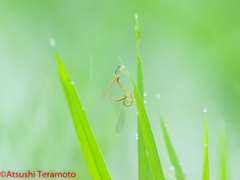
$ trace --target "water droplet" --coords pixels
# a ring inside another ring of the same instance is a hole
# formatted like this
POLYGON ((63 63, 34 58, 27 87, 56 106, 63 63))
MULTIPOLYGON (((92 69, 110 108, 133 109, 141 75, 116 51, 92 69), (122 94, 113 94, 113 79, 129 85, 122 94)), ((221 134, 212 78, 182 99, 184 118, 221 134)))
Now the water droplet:
POLYGON ((134 28, 137 29, 137 27, 134 28))
POLYGON ((179 165, 182 166, 182 162, 179 162, 179 165))
POLYGON ((171 168, 170 166, 170 170, 173 171, 176 169, 172 166, 171 168))
POLYGON ((205 144, 203 145, 206 147, 209 145, 205 144))
POLYGON ((147 149, 146 151, 146 155, 149 156, 147 149))
POLYGON ((156 97, 159 98, 160 98, 160 94, 157 94, 156 97))
POLYGON ((147 95, 147 93, 144 93, 145 98, 147 95))
POLYGON ((82 110, 85 110, 85 107, 82 107, 82 110))
POLYGON ((147 103, 145 99, 144 101, 145 105, 147 103))
POLYGON ((138 134, 135 135, 138 136, 138 134))
POLYGON ((164 126, 167 127, 168 126, 165 122, 164 126))
POLYGON ((138 139, 138 137, 135 138, 138 139))
POLYGON ((206 109, 205 107, 203 111, 205 114, 207 110, 206 109))
POLYGON ((51 46, 54 47, 55 47, 56 44, 54 39, 52 38, 51 37, 50 42, 51 46))
POLYGON ((138 15, 135 15, 136 20, 138 17, 138 15))
POLYGON ((73 85, 74 85, 74 81, 71 81, 70 84, 73 85))
POLYGON ((135 113, 138 115, 138 112, 135 113))

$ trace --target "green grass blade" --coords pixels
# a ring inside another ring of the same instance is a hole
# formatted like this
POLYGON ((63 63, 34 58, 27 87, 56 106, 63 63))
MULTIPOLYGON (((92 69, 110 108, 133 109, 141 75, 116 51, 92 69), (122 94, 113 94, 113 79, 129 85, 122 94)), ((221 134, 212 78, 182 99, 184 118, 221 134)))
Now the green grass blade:
POLYGON ((219 158, 219 162, 220 160, 219 167, 220 165, 219 174, 219 179, 222 180, 227 180, 228 178, 228 170, 227 157, 226 140, 226 135, 225 124, 222 120, 222 122, 220 122, 218 126, 219 136, 219 151, 220 149, 219 158))
POLYGON ((144 92, 143 77, 142 65, 142 61, 139 54, 139 49, 138 44, 140 40, 140 33, 139 29, 138 18, 137 14, 135 15, 136 23, 136 49, 137 65, 137 81, 138 89, 143 100, 144 95, 143 97, 144 92))
POLYGON ((171 142, 169 135, 166 128, 164 120, 162 116, 162 114, 160 108, 160 99, 161 98, 157 97, 158 104, 158 108, 160 120, 160 122, 163 133, 164 140, 166 145, 167 151, 168 152, 171 163, 175 170, 175 173, 177 180, 184 180, 185 178, 176 153, 171 142))
POLYGON ((209 167, 208 152, 208 132, 207 123, 206 114, 206 110, 204 109, 205 114, 204 123, 204 152, 203 167, 202 180, 209 180, 209 167))
MULTIPOLYGON (((138 166, 139 180, 151 180, 152 178, 152 174, 148 158, 146 154, 146 149, 143 137, 143 135, 139 119, 138 120, 138 162, 139 168, 138 166)), ((136 28, 136 49, 137 67, 137 83, 139 92, 142 99, 144 99, 144 95, 143 76, 142 65, 142 61, 139 54, 138 50, 139 50, 138 44, 140 39, 140 34, 138 22, 138 17, 136 13, 135 17, 136 23, 135 30, 136 28)))
MULTIPOLYGON (((139 119, 143 134, 143 136, 146 148, 146 153, 149 159, 149 161, 153 177, 153 179, 158 180, 164 180, 163 172, 162 169, 156 146, 152 132, 147 114, 145 109, 144 104, 139 91, 132 77, 128 71, 127 69, 126 69, 133 87, 133 90, 136 102, 138 113, 138 115, 139 119)), ((121 60, 122 64, 124 63, 121 60)))
POLYGON ((55 51, 60 78, 66 94, 68 102, 71 112, 75 128, 84 157, 86 163, 90 174, 93 180, 107 180, 111 179, 105 163, 100 149, 94 136, 87 120, 85 113, 82 109, 82 106, 79 100, 75 90, 73 86, 72 87, 71 82, 59 56, 57 52, 55 51))

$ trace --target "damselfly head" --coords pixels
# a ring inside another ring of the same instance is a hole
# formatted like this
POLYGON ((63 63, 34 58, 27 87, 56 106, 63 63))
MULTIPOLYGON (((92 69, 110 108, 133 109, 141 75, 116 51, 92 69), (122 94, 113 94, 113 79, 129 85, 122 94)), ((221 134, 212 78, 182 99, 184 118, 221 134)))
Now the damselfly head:
POLYGON ((127 71, 124 71, 124 66, 122 65, 118 65, 116 70, 115 73, 117 76, 119 73, 120 72, 125 73, 127 71))
POLYGON ((128 95, 124 95, 124 99, 123 104, 125 106, 130 106, 132 103, 132 98, 128 95))

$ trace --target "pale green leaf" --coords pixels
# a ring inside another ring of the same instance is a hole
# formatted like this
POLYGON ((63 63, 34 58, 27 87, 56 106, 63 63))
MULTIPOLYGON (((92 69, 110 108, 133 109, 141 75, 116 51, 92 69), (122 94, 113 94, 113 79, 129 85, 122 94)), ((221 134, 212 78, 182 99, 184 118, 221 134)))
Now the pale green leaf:
POLYGON ((105 163, 100 149, 94 136, 87 119, 85 113, 82 108, 82 106, 79 100, 73 85, 72 85, 67 73, 57 52, 55 51, 60 78, 66 94, 68 102, 71 112, 75 128, 79 142, 80 143, 84 158, 88 168, 90 174, 93 180, 109 180, 111 179, 107 168, 105 163))
POLYGON ((173 146, 168 133, 167 130, 160 108, 160 99, 161 98, 157 97, 158 102, 158 106, 160 121, 161 126, 163 133, 163 135, 165 143, 169 156, 171 163, 174 168, 175 172, 175 177, 176 175, 177 180, 184 180, 185 178, 179 161, 176 153, 173 146))
POLYGON ((206 115, 205 113, 204 124, 204 150, 203 163, 203 167, 202 180, 209 180, 209 167, 208 152, 208 133, 207 122, 206 115))

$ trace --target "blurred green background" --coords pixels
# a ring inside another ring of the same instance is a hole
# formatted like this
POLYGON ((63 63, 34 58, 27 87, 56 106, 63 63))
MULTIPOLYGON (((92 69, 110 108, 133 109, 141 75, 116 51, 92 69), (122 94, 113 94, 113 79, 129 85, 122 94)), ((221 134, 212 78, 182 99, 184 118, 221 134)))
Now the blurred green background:
MULTIPOLYGON (((126 120, 124 130, 120 135, 115 132, 115 128, 121 109, 122 103, 115 103, 111 100, 99 97, 99 93, 107 86, 111 79, 117 66, 120 62, 116 55, 120 55, 131 74, 136 80, 135 25, 134 14, 138 13, 141 37, 139 52, 144 62, 143 66, 146 97, 146 107, 162 164, 169 173, 174 174, 170 169, 171 165, 164 144, 157 111, 156 94, 161 94, 161 106, 163 115, 168 125, 168 130, 174 146, 188 180, 201 179, 203 159, 203 108, 207 108, 207 116, 209 128, 209 147, 210 175, 211 179, 218 179, 218 147, 217 124, 219 120, 225 120, 227 131, 227 141, 230 176, 232 180, 237 180, 239 176, 240 160, 239 122, 240 112, 240 2, 235 0, 203 1, 178 1, 174 0, 134 1, 79 1, 47 0, 35 1, 1 0, 0 5, 0 128, 0 170, 22 171, 69 172, 76 172, 77 178, 86 180, 91 179, 84 161, 75 131, 67 101, 58 75, 56 63, 49 41, 53 37, 56 41, 57 47, 83 106, 90 124, 102 151, 112 178, 116 180, 128 180, 137 179, 138 175, 137 142, 136 136, 137 130, 137 120, 135 102, 132 107, 126 108, 126 120), (90 79, 90 55, 92 55, 92 79, 90 79)), ((132 89, 128 78, 124 73, 120 80, 124 87, 132 89)), ((123 95, 116 90, 116 97, 123 95)))

